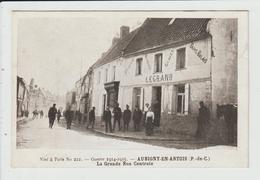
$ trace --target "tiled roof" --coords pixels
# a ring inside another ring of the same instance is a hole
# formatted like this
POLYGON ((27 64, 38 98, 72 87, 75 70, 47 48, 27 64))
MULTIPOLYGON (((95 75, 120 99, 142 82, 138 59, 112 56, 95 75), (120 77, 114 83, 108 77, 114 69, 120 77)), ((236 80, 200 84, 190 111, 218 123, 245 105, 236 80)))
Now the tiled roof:
POLYGON ((120 40, 108 50, 94 65, 94 67, 97 67, 110 62, 122 56, 123 54, 123 52, 129 43, 138 31, 140 29, 138 28, 128 34, 127 36, 122 39, 118 39, 120 40))
POLYGON ((148 18, 134 38, 129 44, 124 53, 129 54, 144 50, 169 44, 175 44, 183 42, 192 41, 208 35, 206 30, 209 19, 203 18, 176 18, 170 25, 171 18, 148 18))
POLYGON ((210 19, 206 18, 177 18, 171 23, 172 18, 147 18, 141 27, 137 28, 128 35, 113 46, 94 64, 94 68, 110 62, 124 55, 128 55, 134 53, 148 49, 159 47, 170 44, 176 44, 185 43, 200 39, 208 36, 209 35, 207 31, 207 25, 210 19))

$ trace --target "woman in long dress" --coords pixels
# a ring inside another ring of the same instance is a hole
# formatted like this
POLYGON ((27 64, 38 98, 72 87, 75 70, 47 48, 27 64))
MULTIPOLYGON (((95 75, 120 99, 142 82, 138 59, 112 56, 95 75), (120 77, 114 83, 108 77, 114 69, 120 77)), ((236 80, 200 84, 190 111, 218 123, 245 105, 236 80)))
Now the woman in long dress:
POLYGON ((153 133, 153 128, 154 118, 154 114, 151 109, 151 107, 149 107, 148 112, 146 114, 146 134, 147 136, 151 136, 153 133))

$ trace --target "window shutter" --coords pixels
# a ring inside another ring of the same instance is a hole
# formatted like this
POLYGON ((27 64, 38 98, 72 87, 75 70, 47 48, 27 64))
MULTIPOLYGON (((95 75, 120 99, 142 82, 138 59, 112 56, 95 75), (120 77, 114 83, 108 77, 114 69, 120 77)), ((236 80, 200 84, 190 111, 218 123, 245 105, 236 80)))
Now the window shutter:
POLYGON ((189 112, 189 105, 190 91, 190 85, 189 84, 185 84, 185 101, 184 114, 188 114, 189 112))
POLYGON ((172 110, 171 110, 173 115, 174 114, 176 113, 176 106, 177 101, 176 97, 177 99, 177 94, 176 89, 177 89, 175 85, 173 85, 172 90, 172 110))

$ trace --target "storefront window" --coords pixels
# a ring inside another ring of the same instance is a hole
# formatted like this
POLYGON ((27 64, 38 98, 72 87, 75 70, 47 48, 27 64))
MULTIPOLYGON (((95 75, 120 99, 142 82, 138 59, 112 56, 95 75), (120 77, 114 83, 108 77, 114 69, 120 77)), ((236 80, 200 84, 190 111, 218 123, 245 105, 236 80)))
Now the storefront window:
POLYGON ((155 63, 154 69, 155 71, 153 72, 162 72, 162 54, 157 54, 156 53, 155 58, 154 64, 155 63))
POLYGON ((134 94, 133 99, 134 97, 133 102, 133 108, 136 106, 141 107, 141 88, 134 88, 133 91, 133 96, 134 94))
POLYGON ((177 70, 185 68, 185 63, 186 53, 186 49, 184 48, 180 48, 182 49, 178 49, 177 52, 176 67, 177 70))

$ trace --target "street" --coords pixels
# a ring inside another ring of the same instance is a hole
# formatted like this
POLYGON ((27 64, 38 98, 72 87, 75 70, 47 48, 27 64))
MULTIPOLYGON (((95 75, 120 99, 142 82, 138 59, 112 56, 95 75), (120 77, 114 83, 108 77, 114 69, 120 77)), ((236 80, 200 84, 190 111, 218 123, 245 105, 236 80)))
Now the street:
POLYGON ((162 150, 167 148, 184 149, 202 149, 200 148, 215 149, 222 148, 224 147, 230 149, 235 148, 230 146, 211 145, 199 142, 200 141, 177 141, 143 140, 131 140, 122 138, 112 137, 107 136, 98 134, 84 128, 78 128, 73 125, 71 130, 67 130, 65 124, 64 119, 61 119, 59 124, 56 119, 54 123, 53 129, 49 129, 48 124, 48 118, 38 119, 29 119, 18 123, 17 128, 17 148, 36 148, 59 149, 124 149, 145 149, 162 150))
POLYGON ((27 122, 19 123, 17 130, 17 148, 36 148, 59 149, 151 149, 155 150, 166 149, 163 147, 155 146, 141 143, 122 140, 104 137, 98 136, 91 132, 86 131, 82 132, 79 132, 72 129, 68 130, 64 127, 60 126, 56 119, 54 123, 53 129, 49 129, 48 124, 48 118, 39 119, 29 120, 27 122))

